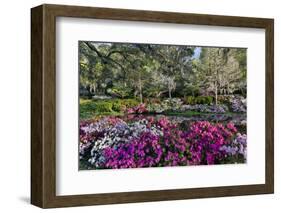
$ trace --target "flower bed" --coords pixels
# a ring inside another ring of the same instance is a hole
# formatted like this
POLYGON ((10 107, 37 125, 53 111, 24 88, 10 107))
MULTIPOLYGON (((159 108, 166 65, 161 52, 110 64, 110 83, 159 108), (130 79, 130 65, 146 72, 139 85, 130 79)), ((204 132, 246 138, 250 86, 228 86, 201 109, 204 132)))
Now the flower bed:
POLYGON ((244 97, 240 95, 228 95, 224 96, 220 96, 218 97, 219 103, 224 104, 229 106, 230 111, 235 112, 242 113, 246 113, 247 111, 247 99, 244 97))
POLYGON ((159 118, 149 117, 141 119, 124 119, 106 116, 89 121, 80 122, 80 168, 85 169, 104 169, 127 168, 153 167, 174 166, 197 165, 237 163, 244 163, 246 160, 246 136, 238 132, 235 126, 231 122, 225 125, 221 124, 215 124, 205 121, 192 122, 189 128, 182 129, 180 123, 170 121, 167 117, 163 116, 159 118))
MULTIPOLYGON (((155 113, 163 113, 167 111, 180 112, 189 111, 193 111, 205 113, 225 113, 231 111, 231 112, 242 113, 246 113, 247 109, 247 103, 246 99, 242 96, 236 95, 229 95, 231 96, 227 96, 222 100, 220 100, 220 104, 216 105, 212 103, 211 98, 212 97, 197 97, 198 101, 196 102, 189 101, 185 101, 185 105, 182 100, 178 98, 166 99, 159 103, 150 103, 146 105, 147 111, 155 113), (193 104, 199 102, 200 103, 201 99, 203 99, 204 98, 208 100, 210 100, 204 104, 193 104)), ((186 98, 190 100, 190 97, 186 98)))
POLYGON ((235 96, 231 98, 230 101, 231 108, 233 112, 243 112, 243 113, 247 112, 247 103, 246 99, 241 96, 235 96))
POLYGON ((228 107, 225 105, 208 105, 198 104, 196 105, 184 105, 181 107, 181 111, 193 111, 207 113, 224 113, 228 111, 228 107))
POLYGON ((204 104, 188 105, 183 105, 183 103, 179 100, 181 99, 173 99, 169 100, 165 100, 161 103, 152 104, 148 104, 147 107, 145 104, 141 104, 132 108, 127 109, 127 113, 131 114, 135 113, 137 114, 150 112, 148 113, 154 113, 159 114, 167 112, 181 112, 192 111, 204 113, 225 113, 229 111, 228 107, 227 106, 222 104, 218 105, 208 105, 204 104))

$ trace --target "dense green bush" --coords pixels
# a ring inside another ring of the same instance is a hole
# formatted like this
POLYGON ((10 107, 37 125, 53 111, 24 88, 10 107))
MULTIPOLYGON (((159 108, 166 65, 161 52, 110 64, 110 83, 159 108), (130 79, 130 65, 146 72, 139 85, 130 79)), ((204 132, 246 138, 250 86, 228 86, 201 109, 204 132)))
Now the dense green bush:
POLYGON ((113 99, 111 100, 110 100, 112 104, 112 110, 116 112, 124 112, 126 109, 134 107, 138 105, 139 103, 140 102, 134 99, 113 99))
POLYGON ((139 101, 135 99, 118 99, 100 100, 84 99, 80 99, 80 118, 82 119, 91 118, 94 114, 98 114, 119 113, 124 112, 127 108, 131 108, 137 106, 139 103, 139 101))
POLYGON ((180 97, 182 97, 186 95, 187 96, 191 96, 195 97, 196 95, 196 97, 200 95, 199 92, 200 92, 200 88, 198 86, 190 85, 186 85, 185 87, 180 90, 176 91, 179 93, 180 97))
POLYGON ((115 100, 117 101, 112 102, 112 110, 116 112, 121 112, 122 110, 123 108, 124 110, 124 104, 123 106, 120 100, 115 100))
POLYGON ((211 96, 207 96, 207 99, 210 105, 211 104, 215 101, 215 98, 211 96))
POLYGON ((196 100, 197 104, 206 104, 210 105, 212 103, 213 99, 211 96, 199 96, 195 98, 197 99, 196 100))
POLYGON ((184 101, 185 103, 186 104, 191 105, 195 104, 195 97, 191 96, 187 96, 184 101))
POLYGON ((140 103, 138 100, 134 99, 121 99, 119 100, 121 104, 121 105, 127 108, 130 108, 136 106, 140 103))
POLYGON ((95 103, 95 112, 101 113, 106 112, 111 112, 114 110, 112 109, 113 105, 112 102, 106 101, 99 101, 95 103))
POLYGON ((187 96, 185 99, 185 104, 191 105, 200 104, 205 104, 209 105, 213 103, 213 97, 211 96, 200 96, 196 97, 192 96, 187 96))
POLYGON ((95 106, 93 102, 91 101, 86 101, 82 99, 80 99, 80 110, 79 108, 80 114, 80 119, 84 119, 92 117, 93 113, 95 109, 95 106))
POLYGON ((111 88, 109 88, 107 89, 107 93, 114 97, 124 98, 128 98, 129 97, 132 95, 132 89, 128 88, 129 87, 119 86, 115 86, 111 88))

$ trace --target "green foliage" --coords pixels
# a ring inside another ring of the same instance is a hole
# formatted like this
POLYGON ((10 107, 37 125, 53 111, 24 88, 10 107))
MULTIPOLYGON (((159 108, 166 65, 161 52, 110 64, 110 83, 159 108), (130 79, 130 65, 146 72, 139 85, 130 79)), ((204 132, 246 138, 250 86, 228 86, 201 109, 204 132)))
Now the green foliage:
POLYGON ((138 100, 134 99, 122 99, 121 102, 122 106, 125 106, 127 108, 131 108, 138 105, 140 102, 138 100))
POLYGON ((114 97, 125 98, 132 96, 132 89, 123 85, 124 86, 115 86, 111 88, 109 88, 107 89, 107 93, 114 97))
POLYGON ((210 105, 213 101, 213 97, 209 96, 198 96, 200 97, 196 97, 196 103, 201 104, 206 104, 210 105))
POLYGON ((80 110, 79 108, 80 115, 80 119, 82 119, 91 118, 93 115, 94 109, 95 111, 95 106, 90 100, 80 99, 80 106, 79 104, 80 110))
POLYGON ((187 96, 185 99, 185 103, 189 105, 191 105, 195 104, 195 97, 191 96, 187 96))
POLYGON ((152 85, 151 85, 144 91, 144 95, 147 97, 152 97, 150 98, 156 97, 157 97, 157 96, 161 90, 159 87, 152 85))
POLYGON ((112 103, 112 110, 116 112, 122 112, 126 110, 127 108, 131 108, 137 106, 139 103, 139 101, 135 99, 114 99, 106 101, 112 103))
POLYGON ((96 102, 95 105, 95 112, 99 113, 106 112, 111 112, 114 110, 112 109, 113 105, 112 102, 104 101, 98 101, 100 102, 96 102))
POLYGON ((220 95, 218 97, 218 103, 220 104, 224 104, 228 106, 230 106, 230 96, 226 96, 220 95))
POLYGON ((120 99, 100 100, 93 100, 89 99, 89 100, 84 99, 80 99, 80 118, 83 119, 90 118, 95 115, 116 115, 119 113, 124 113, 124 111, 128 108, 130 108, 138 105, 139 101, 135 99, 120 99))
POLYGON ((211 96, 200 96, 196 97, 192 96, 187 96, 185 99, 185 104, 191 105, 200 104, 205 104, 209 105, 213 103, 213 97, 211 96))
POLYGON ((148 104, 146 105, 151 104, 161 104, 161 102, 162 102, 160 98, 149 98, 145 99, 145 104, 148 104))
MULTIPOLYGON (((201 97, 211 95, 215 97, 219 95, 239 94, 246 95, 247 87, 246 77, 247 71, 247 50, 242 48, 202 47, 195 47, 180 45, 135 44, 97 42, 85 41, 79 41, 79 76, 80 88, 83 88, 91 96, 109 96, 113 99, 119 98, 124 99, 138 98, 141 102, 148 98, 159 98, 163 99, 180 98, 187 96, 199 97, 199 98, 187 98, 186 102, 192 104, 210 104, 213 102, 212 98, 201 97)), ((126 104, 118 102, 112 103, 112 111, 117 112, 121 112, 126 104)), ((98 108, 102 111, 111 109, 106 103, 105 105, 98 108)), ((80 91, 80 95, 84 92, 80 91)))
POLYGON ((199 94, 199 87, 197 86, 188 85, 184 87, 183 90, 180 91, 180 95, 181 93, 183 97, 185 95, 192 96, 198 96, 199 94))
POLYGON ((121 112, 123 108, 124 104, 123 106, 120 100, 116 100, 116 101, 112 103, 112 110, 116 112, 121 112))

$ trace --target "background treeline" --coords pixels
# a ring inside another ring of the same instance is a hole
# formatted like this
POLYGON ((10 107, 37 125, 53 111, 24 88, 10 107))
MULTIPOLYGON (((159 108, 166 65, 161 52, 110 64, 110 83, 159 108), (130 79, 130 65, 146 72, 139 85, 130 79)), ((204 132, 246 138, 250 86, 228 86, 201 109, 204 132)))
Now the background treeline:
POLYGON ((174 45, 136 44, 112 43, 100 43, 85 41, 79 41, 79 48, 80 96, 85 96, 92 97, 103 96, 117 98, 137 98, 141 103, 146 98, 165 98, 195 96, 213 96, 216 103, 218 95, 238 94, 246 96, 246 49, 238 48, 225 48, 178 46, 174 45))

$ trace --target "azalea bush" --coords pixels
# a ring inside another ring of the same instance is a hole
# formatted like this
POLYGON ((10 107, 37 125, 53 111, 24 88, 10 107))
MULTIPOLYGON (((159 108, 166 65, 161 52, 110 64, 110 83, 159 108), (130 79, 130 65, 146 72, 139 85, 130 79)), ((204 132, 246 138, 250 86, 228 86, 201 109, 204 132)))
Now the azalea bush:
POLYGON ((233 112, 239 112, 246 113, 247 111, 247 103, 246 99, 241 96, 235 96, 231 98, 230 101, 231 108, 233 112))
POLYGON ((221 147, 229 146, 231 147, 235 140, 235 135, 237 132, 237 130, 233 124, 229 122, 225 127, 221 124, 212 124, 207 121, 198 122, 193 124, 190 129, 187 133, 186 137, 190 144, 191 159, 190 163, 193 165, 204 164, 220 164, 220 162, 225 162, 225 158, 228 153, 221 147))
POLYGON ((158 118, 152 117, 136 118, 120 118, 107 116, 98 118, 80 123, 80 162, 83 168, 92 169, 127 168, 154 167, 196 165, 216 164, 239 163, 244 163, 246 160, 246 154, 247 144, 246 135, 239 133, 237 129, 233 123, 223 124, 216 124, 205 121, 192 122, 188 128, 182 128, 180 123, 174 122, 164 116, 158 118))
POLYGON ((148 111, 151 112, 158 113, 162 113, 166 111, 175 111, 180 109, 183 104, 182 100, 178 98, 173 98, 169 99, 165 99, 160 102, 155 102, 157 101, 151 102, 149 102, 146 106, 148 111))
POLYGON ((184 105, 181 107, 181 111, 193 111, 205 113, 223 113, 228 112, 229 109, 228 108, 226 105, 207 105, 201 104, 197 104, 195 105, 184 105))
POLYGON ((171 112, 182 112, 191 111, 205 113, 225 113, 229 111, 229 108, 225 105, 221 104, 217 105, 212 104, 210 105, 204 104, 200 104, 184 105, 181 99, 175 98, 172 99, 168 99, 164 100, 160 103, 155 102, 157 103, 139 104, 139 105, 132 108, 127 109, 127 113, 131 114, 135 113, 139 114, 141 113, 145 113, 149 112, 150 113, 163 114, 171 112))
POLYGON ((246 134, 242 134, 238 133, 236 138, 234 139, 232 143, 220 147, 220 150, 225 152, 225 156, 224 160, 225 162, 234 163, 244 163, 247 157, 247 138, 246 134))
POLYGON ((229 106, 230 111, 237 113, 246 113, 247 111, 247 99, 244 97, 240 95, 228 95, 224 96, 218 96, 218 101, 222 104, 229 106))
POLYGON ((134 107, 127 109, 127 113, 130 114, 140 114, 148 112, 148 111, 145 106, 145 104, 141 103, 143 104, 140 104, 134 107))

